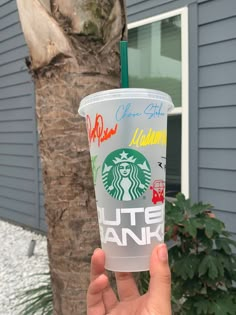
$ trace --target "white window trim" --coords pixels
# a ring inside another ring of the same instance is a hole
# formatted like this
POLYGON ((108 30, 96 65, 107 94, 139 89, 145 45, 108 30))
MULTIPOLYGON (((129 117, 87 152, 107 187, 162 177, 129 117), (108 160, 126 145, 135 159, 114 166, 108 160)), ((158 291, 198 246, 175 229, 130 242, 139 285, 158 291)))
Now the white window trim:
POLYGON ((171 17, 178 15, 181 15, 181 39, 182 37, 181 44, 182 66, 182 106, 173 110, 170 115, 182 114, 182 119, 181 142, 181 190, 185 195, 187 199, 189 196, 189 44, 188 21, 188 7, 183 8, 171 11, 152 17, 128 24, 128 29, 135 28, 171 17))

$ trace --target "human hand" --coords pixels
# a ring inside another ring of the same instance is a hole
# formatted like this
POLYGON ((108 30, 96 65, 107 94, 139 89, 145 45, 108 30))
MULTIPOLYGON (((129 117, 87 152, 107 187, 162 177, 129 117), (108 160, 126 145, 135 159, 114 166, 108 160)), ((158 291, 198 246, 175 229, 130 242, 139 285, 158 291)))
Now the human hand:
POLYGON ((90 283, 87 294, 87 315, 167 315, 171 315, 171 277, 168 262, 168 252, 165 244, 160 244, 155 247, 150 258, 150 282, 148 292, 144 295, 140 296, 134 279, 131 273, 117 272, 115 273, 119 298, 119 301, 109 283, 108 277, 106 276, 104 267, 105 261, 105 253, 100 249, 95 250, 91 260, 91 266, 90 283))

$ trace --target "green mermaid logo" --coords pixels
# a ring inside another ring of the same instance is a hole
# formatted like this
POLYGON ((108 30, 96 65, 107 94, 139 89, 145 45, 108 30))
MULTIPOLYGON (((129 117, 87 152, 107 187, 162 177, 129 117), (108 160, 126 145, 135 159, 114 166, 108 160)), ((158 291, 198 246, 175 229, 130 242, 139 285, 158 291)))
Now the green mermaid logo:
POLYGON ((104 186, 106 190, 113 198, 124 201, 134 200, 141 196, 145 192, 149 186, 151 178, 151 173, 150 166, 146 158, 139 152, 134 149, 119 149, 114 151, 107 156, 103 164, 102 169, 102 178, 104 186))

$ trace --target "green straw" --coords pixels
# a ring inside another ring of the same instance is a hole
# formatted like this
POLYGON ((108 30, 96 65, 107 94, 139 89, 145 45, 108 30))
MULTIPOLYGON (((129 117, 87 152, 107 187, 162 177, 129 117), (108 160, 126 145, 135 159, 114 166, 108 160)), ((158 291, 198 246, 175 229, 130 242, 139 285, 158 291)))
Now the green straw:
POLYGON ((127 88, 129 87, 128 72, 128 45, 127 41, 120 41, 120 56, 121 74, 121 87, 123 88, 127 88))

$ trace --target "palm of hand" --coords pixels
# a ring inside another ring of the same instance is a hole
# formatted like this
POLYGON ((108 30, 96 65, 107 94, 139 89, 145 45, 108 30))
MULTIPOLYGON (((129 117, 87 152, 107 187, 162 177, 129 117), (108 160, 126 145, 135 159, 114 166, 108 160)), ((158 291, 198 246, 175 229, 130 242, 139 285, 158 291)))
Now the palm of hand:
POLYGON ((104 311, 105 311, 104 315, 154 315, 152 314, 158 315, 158 314, 153 312, 152 308, 148 304, 148 295, 144 295, 139 297, 131 300, 121 301, 123 302, 117 302, 117 304, 113 307, 109 313, 106 313, 105 308, 104 311))

